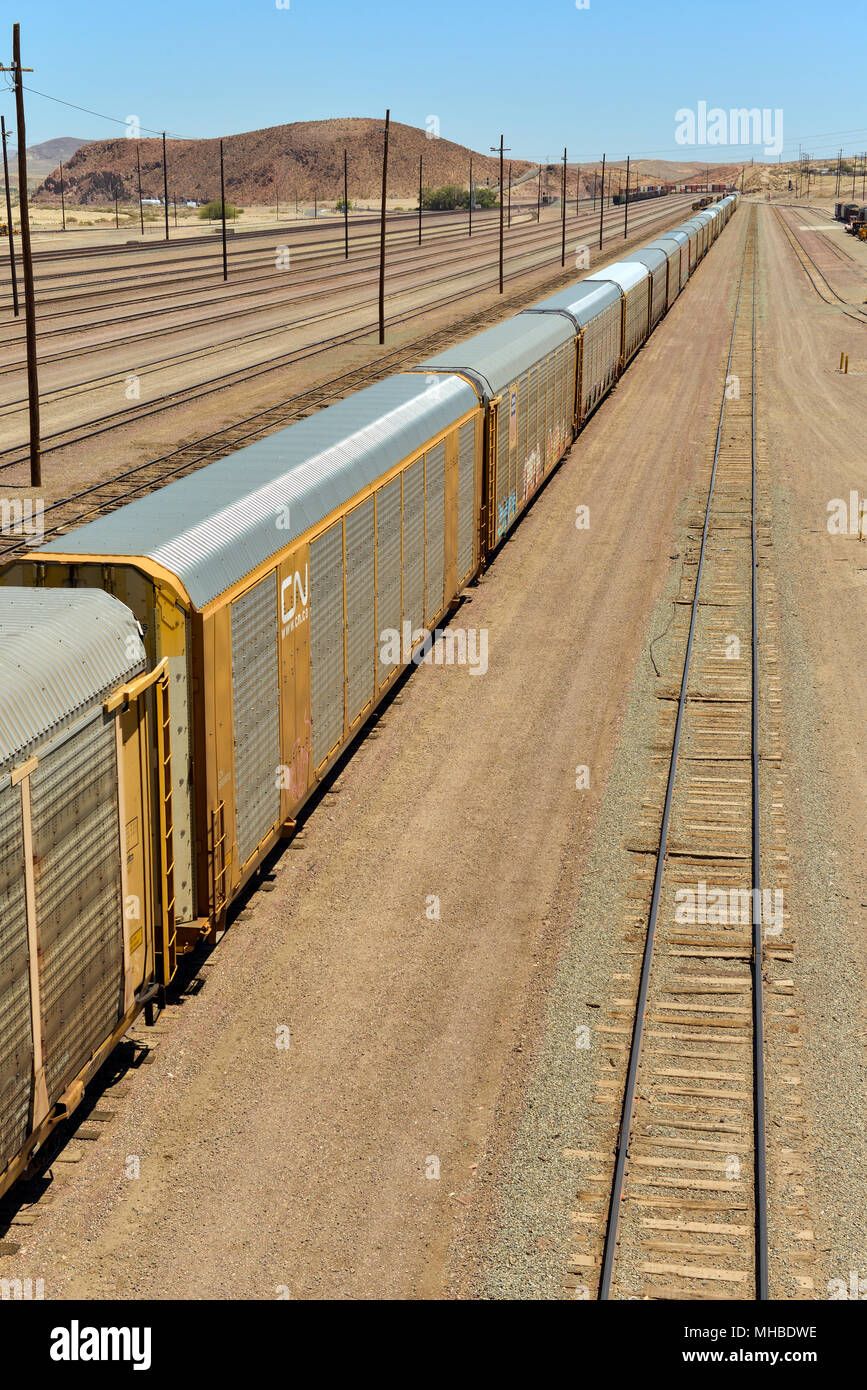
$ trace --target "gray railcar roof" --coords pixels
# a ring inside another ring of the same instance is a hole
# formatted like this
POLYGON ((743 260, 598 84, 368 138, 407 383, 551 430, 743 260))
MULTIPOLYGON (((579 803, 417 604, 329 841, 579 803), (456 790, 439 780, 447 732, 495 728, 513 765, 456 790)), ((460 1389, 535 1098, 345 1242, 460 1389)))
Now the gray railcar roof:
POLYGON ((594 283, 607 280, 614 281, 626 293, 640 285, 644 281, 649 279, 648 271, 646 266, 638 267, 635 262, 627 259, 621 259, 606 266, 588 277, 588 281, 594 283))
POLYGON ((100 590, 0 588, 0 778, 13 765, 120 686, 146 669, 145 652, 137 623, 131 612, 118 600, 100 590))
POLYGON ((673 231, 660 237, 643 249, 647 251, 656 250, 660 251, 668 257, 675 248, 679 248, 689 240, 684 234, 676 235, 673 231))
POLYGON ((534 322, 522 313, 463 342, 421 363, 420 370, 461 371, 471 376, 487 399, 496 396, 526 370, 572 337, 573 329, 566 323, 555 320, 534 322))
POLYGON ((42 550, 65 554, 145 556, 177 576, 200 609, 461 417, 478 405, 477 393, 460 377, 400 374, 353 394, 323 410, 81 528, 50 541, 42 550))
POLYGON ((559 314, 568 317, 578 328, 582 327, 612 304, 620 304, 622 296, 619 287, 612 282, 588 281, 584 280, 564 289, 523 311, 524 314, 559 314))
POLYGON ((627 261, 635 261, 652 270, 657 269, 664 265, 667 259, 665 251, 660 247, 652 245, 648 245, 633 252, 624 258, 627 261))

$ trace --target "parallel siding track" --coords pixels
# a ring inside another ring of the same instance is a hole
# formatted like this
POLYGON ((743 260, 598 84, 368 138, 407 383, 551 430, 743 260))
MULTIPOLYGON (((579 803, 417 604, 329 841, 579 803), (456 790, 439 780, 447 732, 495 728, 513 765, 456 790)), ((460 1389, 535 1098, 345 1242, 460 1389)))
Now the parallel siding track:
MULTIPOLYGON (((617 976, 610 1019, 600 1026, 599 1128, 612 1147, 570 1152, 586 1172, 571 1219, 575 1235, 566 1284, 580 1296, 606 1299, 765 1299, 769 1296, 765 1094, 766 1010, 764 979, 770 957, 789 960, 773 888, 761 913, 760 770, 768 735, 760 732, 756 446, 756 316, 757 228, 753 211, 744 249, 705 510, 684 563, 670 671, 660 681, 661 712, 655 746, 656 777, 644 806, 639 843, 630 846, 643 860, 631 890, 623 975, 617 976), (722 913, 715 909, 720 889, 726 894, 722 913)), ((770 852, 776 882, 784 881, 777 833, 770 852)), ((771 989, 788 992, 791 981, 773 981, 771 989)))

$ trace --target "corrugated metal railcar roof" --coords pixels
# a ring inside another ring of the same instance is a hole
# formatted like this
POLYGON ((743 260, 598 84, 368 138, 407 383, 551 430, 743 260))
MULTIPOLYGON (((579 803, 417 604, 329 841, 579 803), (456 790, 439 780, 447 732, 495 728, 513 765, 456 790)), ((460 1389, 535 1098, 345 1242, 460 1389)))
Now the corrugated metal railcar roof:
POLYGON ((621 303, 621 294, 618 286, 610 282, 590 281, 584 280, 553 295, 523 311, 524 314, 560 314, 569 317, 580 329, 613 303, 621 303))
POLYGON ((465 341, 421 363, 421 370, 429 369, 466 372, 476 382, 487 399, 497 395, 531 366, 549 354, 573 336, 573 329, 566 323, 555 319, 534 321, 522 313, 465 341))
POLYGON ((100 590, 0 588, 0 774, 114 690, 146 668, 145 652, 137 623, 131 612, 118 600, 100 590))
POLYGON ((595 275, 588 277, 589 284, 607 280, 614 281, 625 293, 650 277, 647 268, 627 260, 621 260, 599 270, 595 275))
POLYGON ((400 374, 351 395, 319 412, 44 546, 44 551, 71 554, 140 556, 149 558, 178 577, 198 609, 210 602, 450 425, 479 404, 473 387, 457 377, 400 374))
POLYGON ((650 245, 639 249, 629 255, 626 260, 630 262, 634 261, 652 270, 664 265, 667 259, 666 253, 661 247, 650 245))
POLYGON ((673 250, 678 249, 687 242, 687 238, 684 233, 677 236, 673 233, 667 233, 648 245, 644 250, 649 251, 659 251, 666 255, 670 255, 673 250))

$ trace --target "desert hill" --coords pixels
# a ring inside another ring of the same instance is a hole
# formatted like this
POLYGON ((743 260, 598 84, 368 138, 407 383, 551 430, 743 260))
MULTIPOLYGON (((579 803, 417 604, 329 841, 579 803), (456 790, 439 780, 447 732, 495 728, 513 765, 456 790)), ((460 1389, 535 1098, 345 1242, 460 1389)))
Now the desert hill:
MULTIPOLYGON (((345 118, 322 121, 298 122, 224 137, 226 199, 244 206, 291 200, 333 202, 343 191, 343 149, 348 153, 350 198, 378 198, 381 178, 382 120, 374 118, 345 118)), ((68 205, 135 201, 138 195, 136 153, 140 155, 143 198, 163 198, 162 143, 157 137, 138 140, 120 138, 82 144, 64 164, 64 192, 68 205)), ((426 131, 392 121, 390 137, 388 196, 416 201, 420 155, 423 160, 425 186, 468 185, 469 160, 472 155, 476 182, 497 184, 498 159, 443 138, 429 138, 426 131)), ((206 201, 219 195, 219 139, 167 140, 168 199, 206 201)), ((631 183, 704 181, 706 161, 668 163, 656 159, 632 163, 631 183)), ((535 161, 512 157, 512 180, 531 198, 530 186, 539 167, 535 161)), ((34 194, 38 201, 53 202, 60 193, 59 169, 52 170, 34 194)), ((555 197, 560 191, 560 165, 544 165, 543 188, 555 197)), ((602 162, 580 165, 581 191, 590 192, 602 162)), ((738 165, 710 166, 710 182, 731 181, 739 171, 738 165)), ((615 190, 624 179, 624 161, 609 164, 615 190)), ((579 165, 568 163, 568 195, 573 197, 579 165)))

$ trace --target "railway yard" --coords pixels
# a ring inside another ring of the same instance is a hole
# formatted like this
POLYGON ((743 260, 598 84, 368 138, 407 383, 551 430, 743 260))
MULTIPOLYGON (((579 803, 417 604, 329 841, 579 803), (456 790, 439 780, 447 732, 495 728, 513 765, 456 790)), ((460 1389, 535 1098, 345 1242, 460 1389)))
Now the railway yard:
MULTIPOLYGON (((505 293, 497 289, 498 213, 438 215, 389 217, 385 347, 377 341, 379 225, 355 218, 346 258, 341 218, 240 232, 229 238, 228 281, 213 230, 169 241, 37 238, 35 268, 43 443, 44 536, 0 533, 0 579, 37 584, 95 585, 131 602, 115 573, 124 555, 151 557, 158 570, 152 628, 169 572, 192 613, 191 701, 204 687, 217 724, 239 689, 232 636, 208 636, 219 598, 264 566, 274 546, 200 597, 183 565, 212 551, 231 505, 193 517, 184 491, 171 538, 158 505, 209 465, 250 470, 248 489, 265 488, 256 450, 281 449, 284 429, 396 378, 444 393, 458 372, 470 403, 442 452, 447 516, 453 468, 456 545, 462 546, 465 428, 495 473, 467 475, 484 508, 450 592, 447 518, 445 576, 422 621, 485 636, 485 667, 433 662, 376 679, 373 701, 345 712, 302 796, 283 800, 248 854, 225 854, 224 802, 188 848, 201 899, 166 991, 154 994, 20 1178, 0 1196, 0 1279, 41 1279, 53 1299, 317 1299, 822 1300, 865 1278, 865 870, 867 681, 858 654, 867 594, 862 423, 867 416, 867 244, 845 236, 828 202, 721 201, 696 264, 670 234, 694 217, 692 193, 673 196, 622 208, 599 209, 570 203, 562 268, 560 210, 515 210, 505 236, 505 293), (566 291, 659 240, 659 279, 646 279, 644 346, 628 354, 626 288, 618 380, 584 411, 571 325, 586 326, 566 291), (562 332, 548 386, 548 441, 518 502, 502 481, 520 429, 508 421, 522 395, 460 355, 518 314, 528 333, 562 332), (567 361, 572 363, 577 428, 571 444, 553 422, 567 361)), ((0 499, 30 503, 24 318, 13 318, 8 277, 0 290, 0 499)), ((175 770, 174 825, 208 789, 219 755, 183 728, 192 772, 175 770)), ((346 520, 341 565, 341 648, 351 686, 351 534, 346 520)), ((398 605, 407 588, 408 531, 398 528, 398 605)), ((301 550, 317 604, 316 537, 301 550)), ((148 662, 170 652, 144 624, 148 662)), ((175 895, 188 891, 175 848, 175 895)))

